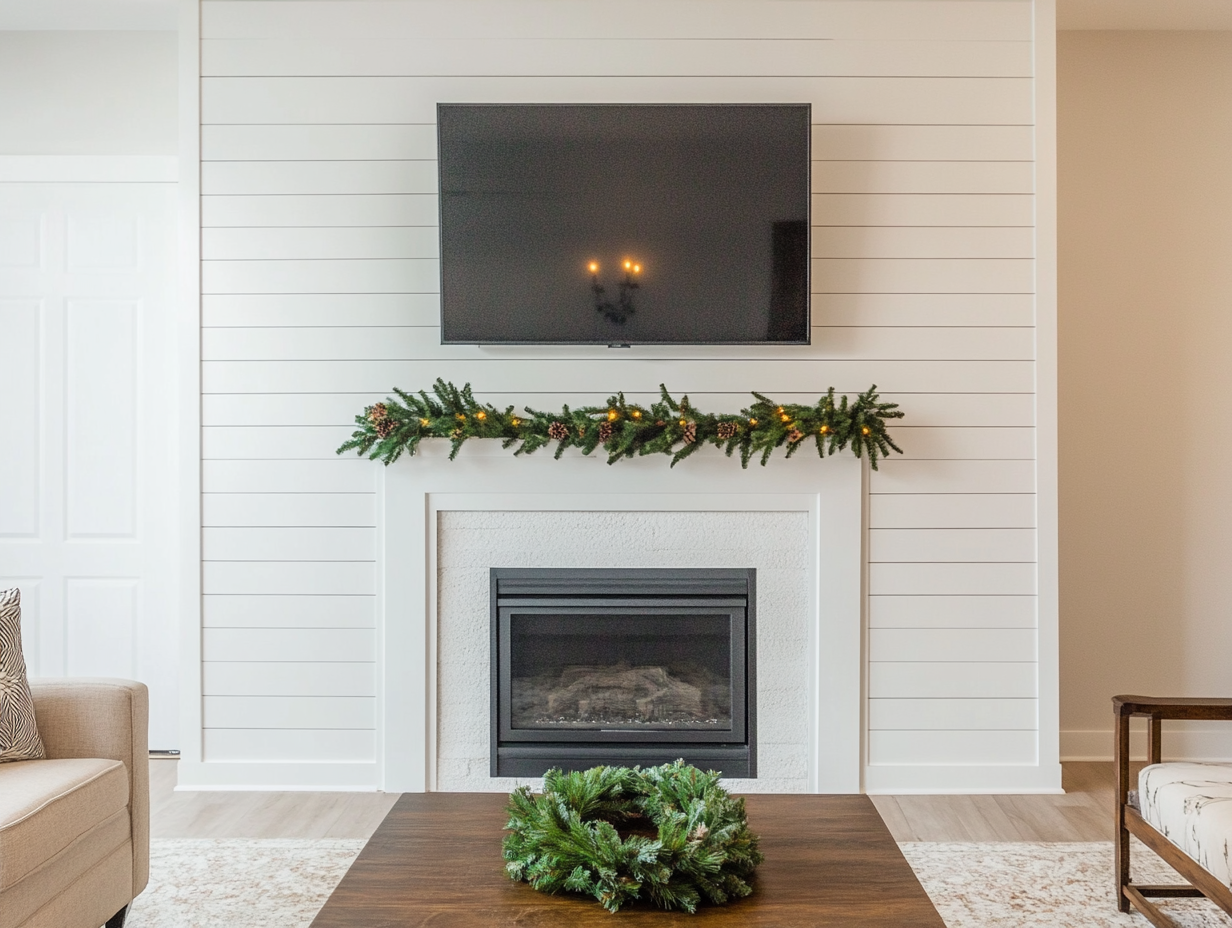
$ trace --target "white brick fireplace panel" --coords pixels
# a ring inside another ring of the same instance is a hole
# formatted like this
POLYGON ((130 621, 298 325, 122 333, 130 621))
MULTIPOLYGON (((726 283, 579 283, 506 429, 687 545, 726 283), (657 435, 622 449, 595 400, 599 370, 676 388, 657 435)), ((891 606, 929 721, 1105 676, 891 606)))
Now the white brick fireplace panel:
POLYGON ((754 567, 757 571, 757 746, 759 778, 729 781, 736 789, 761 792, 809 791, 810 598, 812 579, 808 512, 802 511, 486 511, 439 511, 437 519, 437 723, 436 789, 455 791, 509 791, 519 780, 489 777, 489 690, 483 684, 489 676, 489 567, 754 567))

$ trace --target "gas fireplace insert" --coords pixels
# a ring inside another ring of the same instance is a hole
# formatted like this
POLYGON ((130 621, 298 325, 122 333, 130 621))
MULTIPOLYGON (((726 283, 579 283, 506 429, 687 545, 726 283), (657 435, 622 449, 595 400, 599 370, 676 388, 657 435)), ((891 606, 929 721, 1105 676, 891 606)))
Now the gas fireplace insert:
POLYGON ((491 630, 491 775, 496 776, 540 776, 549 768, 581 769, 600 764, 661 764, 680 758, 701 768, 718 770, 730 777, 756 777, 755 726, 755 569, 517 569, 493 568, 490 572, 491 630))

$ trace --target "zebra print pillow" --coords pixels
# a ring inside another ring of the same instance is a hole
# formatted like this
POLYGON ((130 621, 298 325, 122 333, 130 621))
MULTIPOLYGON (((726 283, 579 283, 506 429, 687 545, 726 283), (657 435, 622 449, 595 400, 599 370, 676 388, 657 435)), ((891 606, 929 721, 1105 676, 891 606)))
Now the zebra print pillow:
POLYGON ((33 702, 27 679, 21 644, 20 625, 20 590, 12 589, 0 592, 0 762, 40 759, 44 756, 44 747, 37 730, 33 702))

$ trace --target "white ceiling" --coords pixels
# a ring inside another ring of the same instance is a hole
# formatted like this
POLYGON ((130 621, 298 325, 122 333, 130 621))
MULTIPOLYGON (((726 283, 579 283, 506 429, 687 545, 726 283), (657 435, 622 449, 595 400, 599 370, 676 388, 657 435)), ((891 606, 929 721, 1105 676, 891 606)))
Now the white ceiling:
MULTIPOLYGON (((179 0, 0 0, 0 30, 173 30, 177 28, 179 0)), ((1204 30, 1232 30, 1232 0, 1057 0, 1057 23, 1059 29, 1204 30)))
POLYGON ((169 30, 177 30, 179 0, 0 0, 0 30, 169 30))
POLYGON ((1232 0, 1057 0, 1057 29, 1062 30, 1232 30, 1232 0))

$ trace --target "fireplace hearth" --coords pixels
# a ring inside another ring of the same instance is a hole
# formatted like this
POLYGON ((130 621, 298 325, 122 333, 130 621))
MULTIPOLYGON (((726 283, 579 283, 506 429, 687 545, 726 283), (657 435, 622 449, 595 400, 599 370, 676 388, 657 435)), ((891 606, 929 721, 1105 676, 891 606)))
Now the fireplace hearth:
POLYGON ((680 758, 700 767, 719 770, 729 777, 756 777, 755 721, 755 569, 514 569, 492 568, 490 574, 492 673, 491 686, 491 775, 496 776, 541 776, 548 768, 581 769, 599 764, 661 764, 680 758))

